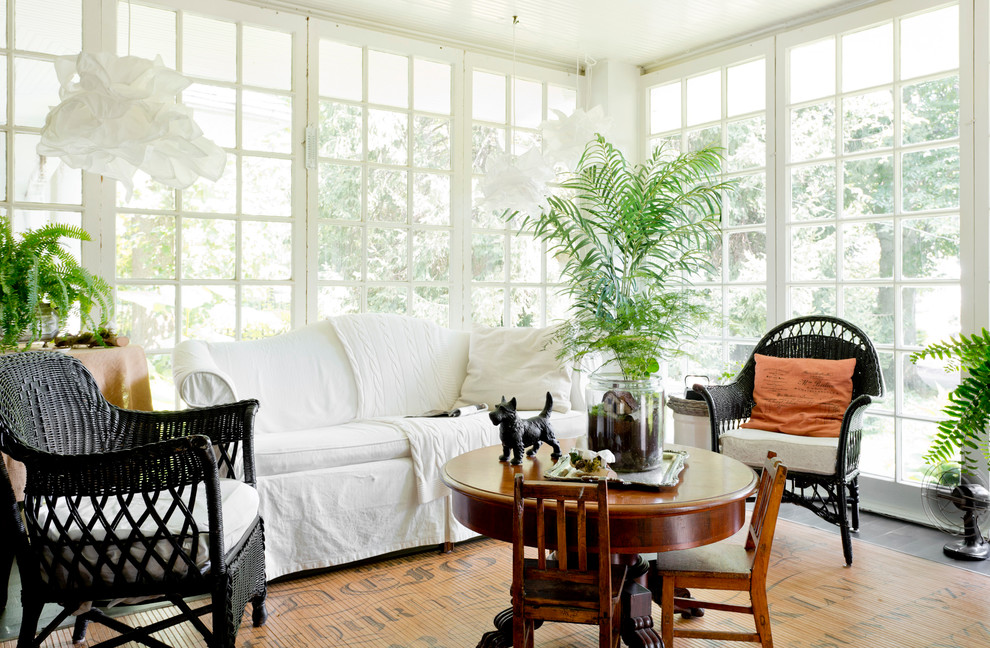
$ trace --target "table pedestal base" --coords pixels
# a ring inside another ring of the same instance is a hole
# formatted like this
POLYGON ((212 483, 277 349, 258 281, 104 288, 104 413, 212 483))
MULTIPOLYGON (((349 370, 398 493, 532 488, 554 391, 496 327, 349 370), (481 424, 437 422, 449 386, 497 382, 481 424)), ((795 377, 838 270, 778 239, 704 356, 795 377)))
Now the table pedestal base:
MULTIPOLYGON (((621 636, 624 643, 631 648, 663 648, 663 643, 658 633, 654 630, 651 606, 652 600, 651 592, 636 580, 645 576, 649 568, 649 562, 641 556, 636 556, 618 556, 625 562, 629 562, 626 580, 622 593, 622 611, 621 636)), ((511 607, 498 613, 494 618, 493 622, 496 629, 483 634, 476 648, 510 648, 513 644, 513 611, 511 607)), ((542 625, 542 621, 536 621, 534 625, 537 629, 542 625)))

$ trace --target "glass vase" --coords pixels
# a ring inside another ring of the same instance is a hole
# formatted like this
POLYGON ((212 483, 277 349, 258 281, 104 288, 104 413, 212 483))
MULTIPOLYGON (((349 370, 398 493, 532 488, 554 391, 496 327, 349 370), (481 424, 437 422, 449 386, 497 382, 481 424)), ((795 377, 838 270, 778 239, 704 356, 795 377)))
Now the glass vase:
POLYGON ((657 377, 641 379, 627 379, 620 373, 596 373, 590 376, 587 392, 588 414, 588 447, 594 451, 609 449, 616 458, 609 466, 617 472, 644 472, 661 466, 664 432, 664 392, 661 380, 657 377))

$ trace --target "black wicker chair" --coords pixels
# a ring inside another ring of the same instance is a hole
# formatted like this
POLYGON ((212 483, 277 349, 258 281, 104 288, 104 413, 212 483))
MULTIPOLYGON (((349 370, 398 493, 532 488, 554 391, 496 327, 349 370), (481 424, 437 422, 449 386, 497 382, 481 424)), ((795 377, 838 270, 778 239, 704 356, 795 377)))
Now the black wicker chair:
MULTIPOLYGON (((737 428, 751 416, 755 371, 755 354, 787 358, 856 359, 856 367, 852 378, 853 390, 852 400, 844 415, 837 446, 834 450, 834 466, 826 465, 812 472, 798 470, 789 462, 788 486, 783 500, 804 506, 823 519, 840 527, 845 564, 852 564, 851 530, 859 530, 859 490, 858 483, 863 414, 874 399, 883 397, 885 389, 878 356, 871 340, 861 329, 839 318, 824 316, 810 316, 793 319, 775 327, 759 341, 746 364, 730 385, 694 386, 707 402, 711 419, 712 449, 732 455, 722 447, 720 436, 737 428)), ((780 452, 780 448, 770 446, 773 441, 760 441, 761 446, 751 448, 754 457, 772 450, 780 452)))
POLYGON ((0 447, 28 468, 22 517, 5 469, 0 485, 5 537, 12 539, 22 582, 23 619, 17 647, 39 646, 70 615, 76 613, 74 641, 83 641, 89 621, 97 621, 122 634, 98 645, 109 647, 135 641, 158 648, 168 647, 150 634, 189 620, 212 647, 232 647, 248 600, 252 602, 254 626, 264 625, 266 590, 263 523, 257 512, 252 433, 258 402, 252 400, 216 407, 173 412, 140 412, 120 409, 106 402, 89 372, 77 360, 62 353, 42 351, 0 355, 0 447), (99 609, 138 601, 169 600, 179 609, 176 615, 142 628, 132 628, 99 609), (63 607, 57 617, 35 638, 40 613, 47 602, 63 607), (211 603, 193 609, 183 598, 210 595, 211 603), (212 614, 212 630, 200 617, 212 614))

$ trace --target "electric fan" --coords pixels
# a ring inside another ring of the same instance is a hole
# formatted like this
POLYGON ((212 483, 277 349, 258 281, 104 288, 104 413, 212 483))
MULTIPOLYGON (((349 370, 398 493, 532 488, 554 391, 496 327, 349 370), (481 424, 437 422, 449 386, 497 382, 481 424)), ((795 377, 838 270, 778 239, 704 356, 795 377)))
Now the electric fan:
POLYGON ((944 544, 943 551, 949 557, 960 560, 982 560, 990 556, 990 544, 985 540, 981 525, 990 511, 990 492, 977 476, 961 470, 959 463, 945 463, 933 467, 926 472, 922 486, 922 502, 927 515, 937 528, 953 535, 962 535, 961 539, 944 544))

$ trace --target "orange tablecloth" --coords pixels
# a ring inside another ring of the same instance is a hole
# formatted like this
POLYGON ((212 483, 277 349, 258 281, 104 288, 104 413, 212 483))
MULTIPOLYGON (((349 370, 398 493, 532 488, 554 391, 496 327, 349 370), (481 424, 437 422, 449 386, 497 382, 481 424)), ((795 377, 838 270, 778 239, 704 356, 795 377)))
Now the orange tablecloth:
MULTIPOLYGON (((143 348, 135 344, 123 347, 70 349, 64 352, 79 359, 84 366, 90 371, 106 400, 119 407, 128 409, 149 411, 153 410, 147 361, 143 348)), ((24 464, 13 460, 4 454, 3 459, 19 501, 22 499, 25 480, 24 464)))

